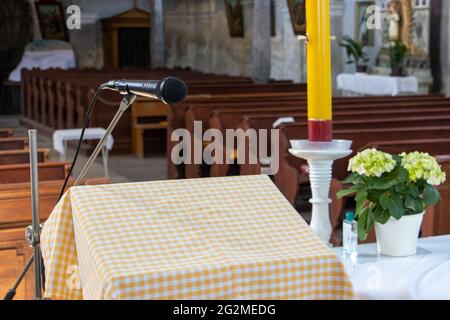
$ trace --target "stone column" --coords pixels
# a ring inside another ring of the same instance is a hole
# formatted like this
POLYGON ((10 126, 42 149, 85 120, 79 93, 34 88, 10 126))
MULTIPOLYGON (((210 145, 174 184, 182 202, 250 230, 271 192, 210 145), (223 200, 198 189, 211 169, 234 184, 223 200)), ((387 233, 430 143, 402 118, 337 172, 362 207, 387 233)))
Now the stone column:
POLYGON ((271 72, 271 16, 270 12, 271 8, 270 0, 254 0, 253 19, 253 24, 252 31, 253 29, 252 56, 252 78, 257 83, 265 83, 270 80, 271 72))
POLYGON ((446 95, 446 96, 450 97, 450 30, 449 32, 450 26, 450 1, 443 1, 442 5, 441 34, 441 60, 442 78, 443 76, 442 83, 442 90, 446 95))
POLYGON ((332 35, 337 39, 331 42, 332 66, 332 77, 333 95, 337 95, 339 91, 338 91, 337 87, 336 78, 338 74, 343 72, 343 64, 340 62, 344 60, 343 56, 344 50, 339 46, 339 42, 343 36, 344 15, 345 11, 345 0, 331 0, 330 6, 331 24, 331 31, 332 35))
POLYGON ((153 68, 161 67, 165 67, 165 46, 164 23, 164 19, 163 0, 149 0, 149 4, 151 13, 151 39, 150 43, 151 47, 151 63, 153 68))
POLYGON ((36 0, 27 0, 29 4, 31 10, 33 21, 33 40, 38 40, 42 39, 39 23, 36 10, 35 8, 35 4, 36 0))

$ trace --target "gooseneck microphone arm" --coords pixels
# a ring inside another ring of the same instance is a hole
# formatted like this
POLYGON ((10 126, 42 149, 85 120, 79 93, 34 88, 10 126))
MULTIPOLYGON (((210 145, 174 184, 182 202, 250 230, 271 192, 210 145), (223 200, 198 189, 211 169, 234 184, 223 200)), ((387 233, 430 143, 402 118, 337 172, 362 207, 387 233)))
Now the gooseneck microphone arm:
POLYGON ((137 96, 132 94, 127 94, 122 100, 120 104, 119 109, 112 120, 107 129, 104 135, 97 145, 90 157, 82 169, 75 182, 73 186, 78 186, 87 173, 90 168, 97 158, 99 154, 105 146, 108 140, 109 136, 112 132, 121 118, 123 114, 133 103, 136 100, 137 96))

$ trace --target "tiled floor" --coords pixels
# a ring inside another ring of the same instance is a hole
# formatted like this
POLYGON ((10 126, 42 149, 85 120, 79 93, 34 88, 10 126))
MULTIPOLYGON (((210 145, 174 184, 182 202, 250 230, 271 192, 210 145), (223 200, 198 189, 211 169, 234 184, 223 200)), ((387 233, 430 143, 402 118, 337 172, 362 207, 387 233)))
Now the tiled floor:
MULTIPOLYGON (((132 155, 109 155, 109 171, 110 177, 114 183, 125 182, 132 182, 158 180, 163 180, 167 178, 167 171, 165 155, 159 155, 152 157, 147 157, 143 159, 138 159, 132 155)), ((27 136, 27 130, 19 124, 19 116, 4 115, 0 115, 0 128, 15 128, 15 136, 27 136)), ((50 161, 60 161, 60 157, 58 153, 52 149, 52 139, 41 135, 40 136, 38 131, 38 143, 40 148, 48 148, 51 150, 50 161)), ((101 157, 99 157, 88 173, 86 177, 99 177, 104 175, 101 157)), ((79 172, 88 158, 84 155, 80 154, 77 161, 77 164, 74 170, 75 177, 79 172)), ((70 148, 67 157, 68 161, 72 160, 75 150, 70 148)))

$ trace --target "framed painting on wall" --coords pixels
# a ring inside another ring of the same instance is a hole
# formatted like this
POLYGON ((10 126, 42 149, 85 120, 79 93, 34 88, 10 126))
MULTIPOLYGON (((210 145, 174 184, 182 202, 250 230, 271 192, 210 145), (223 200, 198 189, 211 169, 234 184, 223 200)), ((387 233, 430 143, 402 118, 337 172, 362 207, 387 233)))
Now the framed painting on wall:
POLYGON ((306 10, 305 3, 306 5, 306 0, 287 0, 289 8, 293 30, 295 35, 306 35, 306 10))
POLYGON ((355 40, 365 46, 369 47, 373 47, 375 44, 375 32, 373 29, 369 29, 367 22, 372 13, 368 11, 369 7, 375 5, 375 1, 364 1, 362 2, 357 2, 355 5, 355 40))
POLYGON ((41 33, 43 39, 53 39, 65 41, 69 41, 69 38, 63 8, 60 2, 52 1, 41 1, 35 3, 36 10, 39 22, 41 33))
POLYGON ((231 37, 244 37, 244 33, 243 16, 242 6, 240 0, 224 0, 227 18, 228 22, 229 32, 231 37))

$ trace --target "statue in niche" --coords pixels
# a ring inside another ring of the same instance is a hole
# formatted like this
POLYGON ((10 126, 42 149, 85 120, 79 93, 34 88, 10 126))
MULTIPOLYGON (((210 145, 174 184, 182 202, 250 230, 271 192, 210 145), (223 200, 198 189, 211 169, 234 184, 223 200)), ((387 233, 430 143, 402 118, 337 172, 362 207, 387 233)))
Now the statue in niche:
POLYGON ((293 30, 295 35, 306 35, 306 0, 287 0, 289 8, 293 30))
POLYGON ((397 41, 401 41, 410 48, 411 46, 411 37, 412 19, 414 12, 411 4, 411 0, 391 0, 387 3, 386 10, 382 13, 383 17, 383 33, 382 37, 383 41, 383 47, 388 47, 397 41))
POLYGON ((242 6, 240 0, 224 0, 225 4, 226 13, 228 22, 229 32, 231 37, 244 37, 244 32, 243 17, 242 6))
POLYGON ((389 12, 388 18, 389 24, 389 30, 388 28, 389 36, 389 41, 393 43, 393 42, 400 41, 401 39, 401 22, 402 18, 401 13, 401 3, 398 1, 391 1, 388 6, 389 12))

